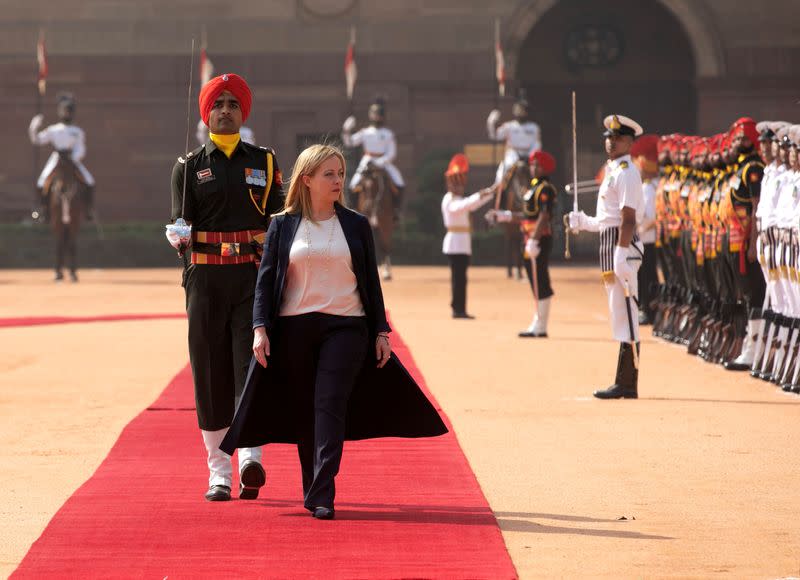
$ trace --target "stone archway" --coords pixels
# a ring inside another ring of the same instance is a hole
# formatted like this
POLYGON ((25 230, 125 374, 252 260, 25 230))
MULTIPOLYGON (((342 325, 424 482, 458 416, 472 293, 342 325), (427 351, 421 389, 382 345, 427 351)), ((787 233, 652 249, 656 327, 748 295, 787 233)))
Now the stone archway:
MULTIPOLYGON (((697 78, 711 78, 723 76, 727 70, 722 44, 710 10, 702 0, 655 0, 668 9, 681 24, 690 41, 696 67, 697 78)), ((544 15, 560 1, 558 0, 534 0, 523 3, 508 20, 507 30, 503 35, 506 47, 506 66, 508 78, 516 79, 519 53, 525 40, 544 15)))

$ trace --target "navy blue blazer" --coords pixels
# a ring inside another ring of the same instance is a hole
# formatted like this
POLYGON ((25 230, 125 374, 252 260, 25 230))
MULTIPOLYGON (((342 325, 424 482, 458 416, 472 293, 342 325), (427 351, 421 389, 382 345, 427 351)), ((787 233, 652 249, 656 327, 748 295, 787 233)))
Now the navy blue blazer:
MULTIPOLYGON (((279 314, 286 281, 290 250, 296 233, 301 221, 301 214, 284 213, 273 217, 267 232, 255 292, 253 314, 253 328, 264 326, 269 335, 279 314)), ((366 217, 337 203, 335 210, 349 248, 359 293, 373 339, 379 332, 391 332, 386 319, 384 302, 378 272, 372 230, 366 217)))
MULTIPOLYGON (((385 366, 378 369, 374 358, 366 356, 348 401, 345 437, 350 440, 390 437, 418 438, 442 435, 448 431, 440 415, 393 352, 385 366)), ((299 439, 298 429, 307 414, 305 409, 299 409, 292 378, 279 360, 271 359, 267 369, 260 366, 253 356, 234 419, 220 448, 230 454, 238 447, 254 447, 269 443, 297 443, 299 439)), ((254 327, 263 325, 270 334, 273 350, 281 339, 281 331, 278 319, 289 260, 289 252, 301 219, 298 214, 282 214, 273 218, 268 231, 258 277, 254 309, 254 327)), ((336 204, 336 212, 349 246, 360 295, 371 332, 389 331, 378 274, 371 228, 366 217, 336 204)))

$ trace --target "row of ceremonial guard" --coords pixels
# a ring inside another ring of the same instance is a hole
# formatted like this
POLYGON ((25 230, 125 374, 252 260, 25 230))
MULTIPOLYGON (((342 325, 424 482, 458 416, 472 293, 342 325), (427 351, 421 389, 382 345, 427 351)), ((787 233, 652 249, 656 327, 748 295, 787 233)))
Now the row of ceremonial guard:
POLYGON ((724 133, 708 137, 677 135, 662 136, 657 143, 659 173, 654 182, 656 197, 656 256, 664 281, 655 298, 642 306, 653 319, 653 334, 687 346, 690 353, 723 365, 728 370, 750 370, 752 375, 779 385, 784 391, 800 393, 800 247, 800 165, 798 157, 800 125, 740 118, 724 133))

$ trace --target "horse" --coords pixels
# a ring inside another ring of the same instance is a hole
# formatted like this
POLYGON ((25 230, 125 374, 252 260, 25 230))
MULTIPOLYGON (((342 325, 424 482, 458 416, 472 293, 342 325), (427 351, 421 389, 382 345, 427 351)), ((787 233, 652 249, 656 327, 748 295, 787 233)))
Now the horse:
POLYGON ((53 171, 47 179, 43 192, 44 197, 48 204, 49 210, 50 225, 55 237, 56 247, 55 281, 62 281, 64 277, 62 270, 65 265, 69 268, 71 281, 77 282, 77 238, 83 216, 85 212, 85 200, 81 190, 85 185, 78 176, 77 169, 72 160, 70 151, 58 151, 58 161, 53 171))
MULTIPOLYGON (((496 209, 508 210, 515 214, 522 212, 524 205, 524 195, 530 187, 530 180, 527 162, 520 160, 515 163, 506 173, 503 177, 496 200, 496 209)), ((517 279, 523 279, 522 270, 523 266, 522 237, 518 220, 512 218, 512 221, 501 224, 504 232, 504 248, 508 277, 512 278, 514 265, 517 270, 517 279)))
POLYGON ((392 280, 391 259, 392 239, 394 226, 393 198, 395 194, 394 186, 385 170, 370 163, 363 173, 359 185, 354 192, 357 196, 357 211, 368 217, 375 243, 377 261, 381 266, 381 276, 383 280, 392 280))

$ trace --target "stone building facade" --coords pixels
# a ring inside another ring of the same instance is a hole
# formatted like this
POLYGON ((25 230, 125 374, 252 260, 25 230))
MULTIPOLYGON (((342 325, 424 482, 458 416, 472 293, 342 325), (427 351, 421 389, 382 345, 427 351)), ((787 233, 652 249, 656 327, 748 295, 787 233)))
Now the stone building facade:
MULTIPOLYGON (((97 178, 98 211, 108 221, 164 220, 169 212, 169 173, 176 156, 183 151, 191 39, 206 29, 208 52, 218 72, 237 71, 247 78, 255 92, 251 125, 261 144, 274 146, 287 175, 298 149, 306 142, 336 132, 351 109, 345 94, 343 60, 351 26, 356 26, 358 78, 352 110, 363 123, 370 100, 379 93, 388 100, 389 123, 399 138, 398 164, 409 180, 409 196, 416 191, 415 169, 433 152, 486 143, 485 118, 497 101, 494 74, 494 21, 499 18, 509 80, 508 96, 498 102, 506 119, 518 88, 524 89, 542 128, 544 147, 558 157, 559 179, 567 180, 571 165, 570 90, 577 90, 580 178, 591 178, 602 158, 599 122, 609 111, 630 115, 651 132, 717 132, 741 115, 799 121, 800 24, 795 0, 766 0, 746 3, 727 0, 281 0, 15 0, 4 2, 0 17, 0 93, 5 104, 0 110, 7 141, 0 169, 0 222, 18 221, 29 209, 35 171, 25 129, 37 106, 35 44, 40 27, 46 31, 50 73, 44 107, 48 122, 54 120, 55 94, 66 89, 78 96, 77 121, 88 133, 87 165, 97 178)), ((478 166, 477 179, 488 179, 492 169, 478 166)))

